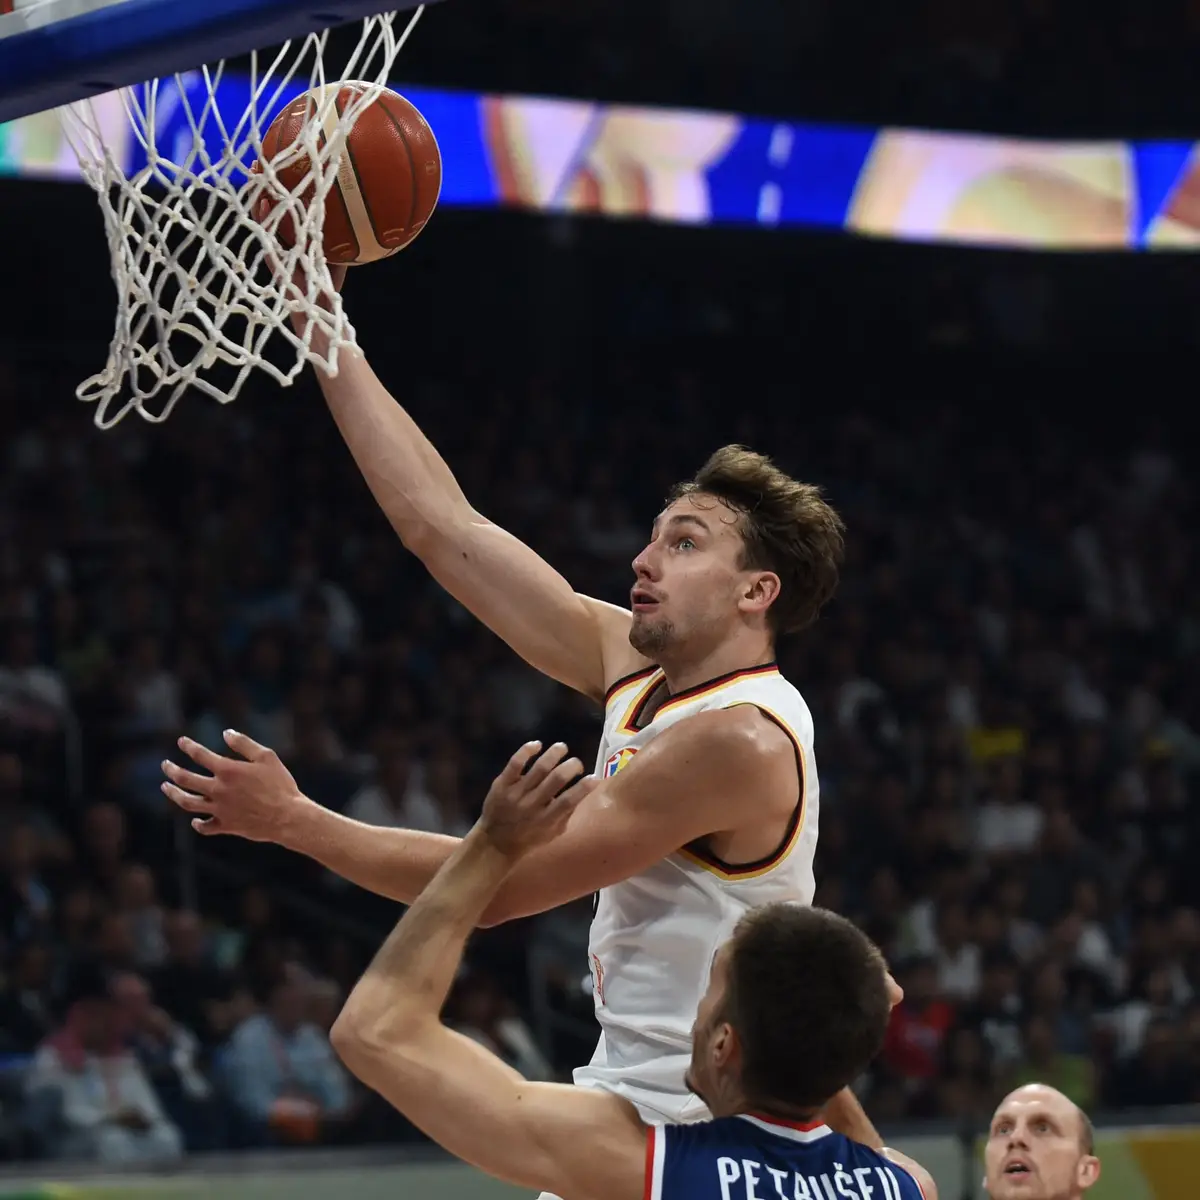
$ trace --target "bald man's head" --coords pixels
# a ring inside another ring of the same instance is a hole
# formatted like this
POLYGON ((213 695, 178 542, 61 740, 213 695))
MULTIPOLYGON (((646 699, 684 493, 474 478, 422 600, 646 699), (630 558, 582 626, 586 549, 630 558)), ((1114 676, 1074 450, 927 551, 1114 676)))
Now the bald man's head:
POLYGON ((987 1188, 992 1200, 1077 1200, 1099 1179, 1100 1165, 1094 1154, 1094 1129, 1086 1114, 1063 1093, 1041 1084, 1030 1084, 1015 1090, 1001 1102, 992 1119, 985 1155, 987 1188))

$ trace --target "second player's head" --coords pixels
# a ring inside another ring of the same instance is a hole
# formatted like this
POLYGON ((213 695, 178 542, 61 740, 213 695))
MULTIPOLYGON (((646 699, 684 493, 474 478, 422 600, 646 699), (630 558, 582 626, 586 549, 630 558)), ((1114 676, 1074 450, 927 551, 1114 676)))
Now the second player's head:
POLYGON ((1056 1089, 1040 1084, 1030 1084, 1016 1089, 1001 1102, 993 1116, 985 1151, 985 1185, 991 1200, 1079 1200, 1100 1176, 1100 1163, 1094 1152, 1094 1134, 1090 1120, 1076 1104, 1056 1089))
POLYGON ((881 1049, 890 1013, 886 966, 877 947, 849 921, 827 910, 776 903, 747 914, 714 960, 709 987, 699 1007, 693 1033, 693 1056, 686 1084, 719 1116, 749 1110, 800 1116, 814 1112, 864 1071, 881 1049))
POLYGON ((651 541, 633 562, 637 578, 631 596, 634 618, 629 640, 639 652, 658 662, 686 648, 686 653, 706 653, 743 628, 761 632, 769 639, 810 626, 836 589, 843 552, 843 523, 815 486, 790 478, 767 458, 737 445, 719 449, 691 480, 674 488, 654 527, 651 541))

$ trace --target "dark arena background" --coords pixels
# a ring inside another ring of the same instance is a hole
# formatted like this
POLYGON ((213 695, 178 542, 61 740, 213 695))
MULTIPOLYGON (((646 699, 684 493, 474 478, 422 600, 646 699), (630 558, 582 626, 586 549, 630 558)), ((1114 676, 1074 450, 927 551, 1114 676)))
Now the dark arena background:
MULTIPOLYGON (((914 129, 1060 145, 1139 143, 1138 164, 1174 156, 1182 183, 1157 191, 1182 231, 1159 239, 1128 198, 1111 200, 1145 238, 1079 246, 1098 218, 1085 202, 1010 227, 988 207, 943 236, 862 235, 822 222, 676 222, 445 204, 410 250, 350 275, 346 303, 375 370, 441 449, 475 506, 537 548, 581 591, 619 602, 665 492, 726 441, 748 443, 824 489, 848 522, 848 558, 839 595, 813 630, 780 647, 780 664, 813 709, 821 787, 818 902, 851 916, 882 946, 907 994, 860 1098, 887 1138, 929 1164, 945 1200, 978 1196, 978 1139, 998 1098, 1023 1079, 1051 1081, 1094 1115, 1106 1173, 1089 1200, 1183 1200, 1200 1179, 1200 563, 1196 475, 1200 436, 1191 374, 1200 358, 1200 279, 1186 165, 1200 132, 1200 6, 1171 2, 1128 13, 1109 4, 741 3, 724 0, 450 0, 429 10, 400 61, 395 85, 721 111, 832 128, 914 129)), ((79 183, 29 178, 12 167, 0 183, 4 259, 0 333, 0 1195, 138 1195, 498 1197, 515 1194, 441 1158, 403 1120, 351 1085, 325 1033, 397 910, 276 847, 195 835, 159 794, 160 764, 183 731, 212 746, 231 725, 277 748, 308 796, 370 822, 463 833, 506 756, 525 738, 563 739, 589 763, 600 731, 593 707, 535 674, 440 591, 387 526, 344 448, 310 374, 288 391, 258 377, 230 407, 190 394, 161 427, 131 417, 102 434, 73 388, 105 360, 114 298, 95 198, 79 183), (94 967, 116 988, 115 1026, 164 1111, 166 1176, 115 1161, 70 1162, 65 1112, 31 1083, 41 1045, 60 1036, 73 986, 94 967), (260 1061, 282 1021, 303 1022, 322 1120, 307 1130, 272 1128, 260 1061)), ((595 1041, 586 953, 589 901, 479 934, 447 1017, 536 1078, 567 1078, 595 1041)), ((1015 171, 1016 205, 1041 183, 1015 171)))

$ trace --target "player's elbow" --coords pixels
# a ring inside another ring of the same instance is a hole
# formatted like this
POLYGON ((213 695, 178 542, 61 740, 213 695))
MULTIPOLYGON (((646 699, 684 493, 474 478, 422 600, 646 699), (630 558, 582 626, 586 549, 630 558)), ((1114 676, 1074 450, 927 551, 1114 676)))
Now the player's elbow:
POLYGON ((353 1004, 353 997, 336 1019, 330 1031, 330 1044, 347 1069, 368 1085, 385 1058, 394 1057, 401 1052, 415 1022, 408 1019, 402 1009, 389 1011, 385 1020, 370 1014, 353 1004))
POLYGON ((357 1013, 347 1007, 339 1015, 330 1030, 330 1043, 337 1056, 352 1073, 358 1075, 357 1065, 367 1054, 371 1041, 367 1031, 367 1026, 357 1013))
POLYGON ((417 557, 435 576, 451 566, 448 557, 461 558, 464 544, 469 540, 470 525, 484 523, 485 519, 465 502, 453 503, 448 500, 443 504, 417 503, 390 514, 393 526, 406 549, 417 557))

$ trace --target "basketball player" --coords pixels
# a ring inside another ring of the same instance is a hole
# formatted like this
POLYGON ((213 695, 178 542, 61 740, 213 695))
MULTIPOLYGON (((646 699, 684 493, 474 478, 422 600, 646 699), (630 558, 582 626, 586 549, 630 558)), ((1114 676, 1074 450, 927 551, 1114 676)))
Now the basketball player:
POLYGON ((992 1200, 1080 1200, 1100 1177, 1100 1162, 1095 1153, 1093 1125, 1084 1112, 1061 1092, 1045 1085, 1031 1083, 1014 1091, 1003 1100, 993 1116, 985 1152, 986 1173, 985 1186, 992 1200))
POLYGON ((490 789, 480 820, 400 922, 354 990, 332 1030, 332 1042, 349 1067, 443 1147, 485 1172, 519 1186, 546 1189, 571 1200, 904 1200, 935 1200, 936 1190, 926 1171, 902 1155, 857 1144, 820 1120, 821 1105, 865 1068, 881 1048, 890 1008, 886 971, 878 951, 851 923, 824 910, 786 904, 769 905, 742 918, 713 961, 692 1033, 688 1084, 704 1097, 715 1120, 670 1128, 646 1123, 632 1103, 606 1090, 528 1082, 479 1044, 441 1024, 440 1013, 461 962, 464 944, 511 871, 561 830, 596 781, 576 779, 583 766, 559 745, 540 756, 532 743, 517 751, 490 789))
MULTIPOLYGON (((485 926, 532 914, 599 892, 589 948, 600 1040, 592 1062, 575 1074, 577 1083, 608 1088, 635 1102, 649 1121, 703 1119, 705 1108, 684 1086, 690 1028, 715 953, 747 910, 776 901, 810 903, 819 800, 811 715, 802 697, 773 664, 776 639, 811 625, 836 588, 843 547, 843 524, 816 487, 791 479, 764 457, 733 445, 717 451, 692 480, 675 488, 634 565, 629 610, 581 596, 534 551, 475 511, 436 450, 359 356, 349 355, 334 380, 317 373, 329 406, 373 493, 404 543, 451 594, 538 670, 605 705, 596 773, 602 785, 581 804, 564 835, 521 861, 481 916, 485 926)), ((195 816, 198 831, 280 843, 369 890, 411 904, 458 846, 458 838, 359 824, 308 800, 273 752, 230 730, 224 740, 239 759, 226 758, 185 738, 179 746, 212 777, 164 762, 166 795, 195 816)))

